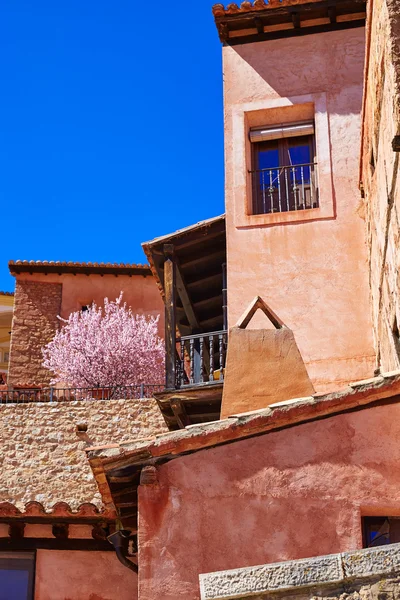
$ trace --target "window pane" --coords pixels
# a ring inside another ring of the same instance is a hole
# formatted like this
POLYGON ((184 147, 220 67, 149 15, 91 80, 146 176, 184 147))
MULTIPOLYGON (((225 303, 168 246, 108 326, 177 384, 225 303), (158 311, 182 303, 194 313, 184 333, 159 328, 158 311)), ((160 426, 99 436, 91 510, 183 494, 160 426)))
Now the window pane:
POLYGON ((29 570, 0 569, 0 600, 30 600, 29 589, 29 570))
POLYGON ((279 155, 278 148, 273 149, 269 149, 261 150, 258 153, 258 169, 266 169, 275 168, 279 166, 279 155))
POLYGON ((310 147, 309 143, 289 143, 289 150, 288 148, 289 156, 289 164, 293 165, 300 164, 307 164, 311 163, 311 156, 310 147))
POLYGON ((32 600, 33 596, 34 560, 34 552, 12 552, 4 552, 0 553, 0 600, 32 600))

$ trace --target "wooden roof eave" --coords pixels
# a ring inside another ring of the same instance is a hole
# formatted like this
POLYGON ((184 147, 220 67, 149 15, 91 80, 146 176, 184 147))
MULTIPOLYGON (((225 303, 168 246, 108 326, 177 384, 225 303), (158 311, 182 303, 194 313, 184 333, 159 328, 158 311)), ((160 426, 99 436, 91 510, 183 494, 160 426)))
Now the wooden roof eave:
MULTIPOLYGON (((224 215, 203 221, 191 226, 142 244, 143 249, 145 253, 149 263, 151 271, 155 279, 161 295, 165 303, 164 274, 163 274, 164 252, 164 246, 169 245, 173 247, 175 259, 177 278, 176 286, 186 319, 191 331, 199 331, 201 328, 201 321, 196 312, 196 302, 191 298, 191 294, 189 290, 190 286, 186 281, 186 276, 185 272, 186 262, 180 263, 180 258, 188 248, 194 248, 204 241, 210 241, 221 236, 225 231, 225 216, 224 215)), ((178 325, 183 334, 187 334, 188 327, 182 323, 180 318, 178 325)), ((216 252, 215 257, 221 257, 221 252, 216 252)), ((199 264, 197 259, 195 267, 199 264)))

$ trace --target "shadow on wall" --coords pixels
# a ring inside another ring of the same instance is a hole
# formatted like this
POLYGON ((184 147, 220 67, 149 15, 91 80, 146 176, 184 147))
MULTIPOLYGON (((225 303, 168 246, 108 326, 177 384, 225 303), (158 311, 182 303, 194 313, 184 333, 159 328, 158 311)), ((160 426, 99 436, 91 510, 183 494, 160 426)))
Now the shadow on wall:
POLYGON ((227 48, 227 52, 236 54, 240 59, 234 58, 228 59, 228 70, 230 65, 235 68, 235 72, 227 73, 227 80, 236 83, 227 91, 230 96, 235 96, 237 102, 247 102, 259 99, 296 96, 307 94, 326 92, 330 94, 338 94, 346 88, 352 88, 351 93, 347 92, 335 100, 335 114, 343 115, 360 114, 362 105, 362 82, 365 52, 365 36, 364 27, 350 30, 335 31, 290 38, 285 38, 268 41, 245 44, 227 48), (250 97, 247 90, 255 90, 250 97))

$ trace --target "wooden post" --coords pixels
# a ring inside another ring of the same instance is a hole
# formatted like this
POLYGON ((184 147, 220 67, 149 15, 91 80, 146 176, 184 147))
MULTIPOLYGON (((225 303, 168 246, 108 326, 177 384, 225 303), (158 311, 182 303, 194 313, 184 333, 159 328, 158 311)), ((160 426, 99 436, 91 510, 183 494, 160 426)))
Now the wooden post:
POLYGON ((166 389, 175 389, 176 385, 176 267, 174 259, 174 248, 172 244, 164 244, 164 251, 165 260, 164 265, 164 280, 165 302, 165 357, 166 379, 166 389))

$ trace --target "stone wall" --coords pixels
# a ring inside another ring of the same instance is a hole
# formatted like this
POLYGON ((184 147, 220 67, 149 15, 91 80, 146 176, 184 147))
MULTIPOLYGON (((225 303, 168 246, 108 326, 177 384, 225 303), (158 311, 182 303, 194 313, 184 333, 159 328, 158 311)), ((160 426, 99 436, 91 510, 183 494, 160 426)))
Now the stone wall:
POLYGON ((2 442, 0 457, 0 502, 7 501, 22 509, 28 501, 38 501, 48 510, 58 501, 67 502, 74 511, 82 502, 91 502, 100 507, 101 499, 84 450, 89 445, 108 444, 148 437, 167 430, 155 400, 151 399, 135 400, 92 400, 54 403, 35 403, 0 405, 0 438, 2 442), (77 424, 87 424, 87 433, 77 433, 77 424))
POLYGON ((375 0, 368 4, 367 35, 367 54, 365 76, 362 161, 362 181, 365 197, 365 208, 369 254, 370 280, 374 336, 377 364, 387 371, 398 367, 400 355, 399 331, 400 325, 400 297, 399 293, 400 273, 399 269, 400 263, 399 243, 400 237, 400 193, 399 156, 400 142, 394 137, 400 134, 400 25, 398 0, 375 0))
POLYGON ((252 598, 256 600, 279 599, 316 600, 320 599, 339 600, 400 600, 400 543, 391 545, 318 557, 212 573, 200 575, 201 600, 215 600, 252 598))
POLYGON ((61 313, 62 285, 55 283, 46 283, 20 280, 16 282, 15 298, 10 353, 8 384, 13 385, 23 384, 32 386, 36 384, 48 385, 51 378, 49 371, 42 367, 42 347, 52 340, 59 326, 59 321, 56 317, 61 313))

